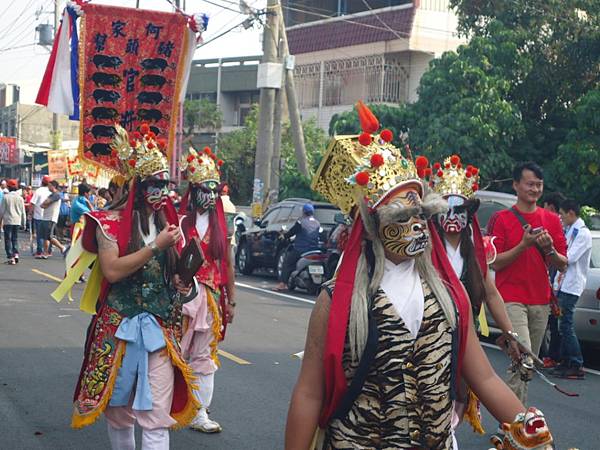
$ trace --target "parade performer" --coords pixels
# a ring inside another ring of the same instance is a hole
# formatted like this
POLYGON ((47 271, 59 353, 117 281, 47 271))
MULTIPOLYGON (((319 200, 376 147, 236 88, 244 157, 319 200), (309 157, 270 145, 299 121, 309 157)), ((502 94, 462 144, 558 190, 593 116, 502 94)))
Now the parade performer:
POLYGON ((347 213, 356 207, 358 212, 337 276, 322 292, 317 301, 310 320, 302 368, 292 396, 286 431, 286 450, 311 448, 446 449, 456 448, 451 426, 452 403, 458 382, 463 377, 499 422, 511 423, 525 408, 493 370, 478 341, 472 324, 469 301, 444 252, 439 250, 442 243, 435 229, 428 230, 426 219, 447 210, 447 203, 439 195, 427 192, 419 178, 413 160, 391 144, 391 131, 383 130, 378 136, 379 123, 369 110, 359 103, 359 115, 363 131, 361 135, 334 138, 313 182, 313 188, 347 213))
POLYGON ((200 408, 189 428, 206 433, 216 433, 222 430, 220 424, 208 418, 208 409, 211 403, 214 387, 214 376, 219 364, 217 353, 219 340, 223 339, 226 325, 233 320, 235 308, 234 272, 228 239, 222 195, 224 186, 220 182, 219 168, 222 164, 207 146, 202 152, 196 152, 192 147, 187 155, 182 158, 181 168, 190 185, 181 203, 180 211, 182 215, 181 226, 185 239, 198 239, 205 258, 204 263, 195 276, 199 286, 198 295, 183 307, 184 321, 184 335, 181 343, 183 355, 188 361, 196 376, 199 389, 194 391, 200 404, 200 408))
POLYGON ((75 275, 67 274, 66 282, 79 278, 78 266, 88 267, 87 255, 97 253, 97 260, 82 300, 82 309, 90 309, 85 300, 96 294, 95 312, 88 330, 84 359, 74 397, 73 427, 78 428, 92 424, 104 411, 108 424, 109 438, 113 449, 135 449, 134 426, 136 421, 142 428, 142 449, 169 449, 169 428, 185 427, 194 416, 199 406, 193 394, 193 372, 181 356, 178 342, 181 337, 181 305, 196 294, 182 284, 174 272, 177 260, 176 244, 181 237, 174 208, 167 202, 168 162, 147 126, 141 125, 142 137, 129 139, 125 130, 116 124, 117 133, 111 150, 118 155, 121 170, 129 181, 129 194, 123 208, 86 213, 82 239, 83 252, 74 268, 75 275))
MULTIPOLYGON (((518 361, 519 351, 512 325, 506 312, 504 302, 497 289, 488 267, 493 261, 496 253, 491 239, 483 239, 476 213, 479 207, 479 199, 475 198, 475 193, 479 188, 479 169, 471 165, 464 167, 458 155, 452 155, 444 160, 444 164, 436 163, 429 169, 426 157, 420 156, 415 159, 418 173, 428 179, 433 190, 448 201, 448 210, 434 216, 434 225, 442 239, 443 245, 452 267, 468 293, 476 326, 485 337, 489 335, 485 312, 484 304, 488 306, 496 324, 503 332, 504 343, 508 344, 511 356, 518 361)), ((467 406, 464 416, 476 432, 484 435, 477 398, 469 389, 465 394, 465 401, 457 403, 457 419, 462 418, 463 406, 467 406)))

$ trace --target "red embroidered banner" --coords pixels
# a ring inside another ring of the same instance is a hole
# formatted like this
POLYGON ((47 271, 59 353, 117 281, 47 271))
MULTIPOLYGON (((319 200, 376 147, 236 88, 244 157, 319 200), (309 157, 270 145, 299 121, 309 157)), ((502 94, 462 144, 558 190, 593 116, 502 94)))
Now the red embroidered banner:
POLYGON ((116 157, 111 155, 110 143, 115 132, 114 124, 118 123, 129 132, 138 130, 141 123, 147 122, 156 135, 167 140, 167 155, 171 155, 174 148, 178 109, 177 101, 185 68, 183 63, 187 41, 187 18, 180 14, 91 4, 86 4, 81 28, 80 57, 81 116, 79 154, 85 160, 109 169, 116 168, 116 157))

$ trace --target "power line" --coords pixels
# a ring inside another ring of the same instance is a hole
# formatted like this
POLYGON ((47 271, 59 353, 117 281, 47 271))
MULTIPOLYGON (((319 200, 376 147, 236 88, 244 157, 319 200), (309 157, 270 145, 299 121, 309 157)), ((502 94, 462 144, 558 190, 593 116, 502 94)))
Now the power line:
POLYGON ((23 44, 25 45, 16 46, 8 48, 0 49, 0 53, 2 53, 18 49, 34 46, 36 45, 35 43, 32 43, 28 44, 23 44))
POLYGON ((17 19, 13 22, 11 22, 5 30, 0 31, 0 33, 5 33, 0 36, 0 40, 5 38, 15 25, 17 23, 24 17, 28 17, 25 14, 35 0, 30 0, 28 4, 25 7, 19 14, 17 19))

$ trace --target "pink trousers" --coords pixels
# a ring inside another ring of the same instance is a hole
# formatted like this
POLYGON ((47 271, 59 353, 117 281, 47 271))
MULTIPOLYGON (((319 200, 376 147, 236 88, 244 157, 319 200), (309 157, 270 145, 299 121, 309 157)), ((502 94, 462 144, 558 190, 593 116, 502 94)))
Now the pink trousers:
POLYGON ((148 355, 148 374, 150 386, 152 394, 152 411, 141 411, 133 410, 131 406, 133 400, 133 396, 128 406, 114 407, 108 406, 105 410, 105 415, 108 422, 112 427, 119 429, 129 428, 134 426, 136 421, 142 428, 150 430, 161 428, 169 428, 177 423, 170 415, 171 406, 173 397, 174 385, 174 368, 164 348, 148 355))
POLYGON ((196 374, 210 375, 216 371, 218 366, 211 356, 211 344, 215 339, 212 329, 214 319, 208 304, 208 299, 205 286, 200 285, 199 293, 197 297, 183 306, 183 314, 189 317, 188 327, 183 337, 181 345, 183 356, 196 374))

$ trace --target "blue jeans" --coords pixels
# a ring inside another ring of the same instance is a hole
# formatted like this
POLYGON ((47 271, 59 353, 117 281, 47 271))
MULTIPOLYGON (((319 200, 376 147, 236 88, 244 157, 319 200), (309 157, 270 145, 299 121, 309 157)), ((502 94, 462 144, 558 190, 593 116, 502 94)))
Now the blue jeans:
POLYGON ((574 367, 578 368, 583 366, 583 359, 579 342, 575 333, 574 324, 574 312, 576 304, 579 298, 578 296, 559 291, 557 296, 561 312, 559 320, 559 330, 561 337, 560 351, 562 363, 569 367, 574 367))
POLYGON ((43 246, 44 240, 42 236, 41 235, 40 229, 40 225, 42 221, 38 219, 33 219, 33 224, 36 237, 36 247, 37 245, 36 253, 38 254, 42 254, 43 252, 43 246))

